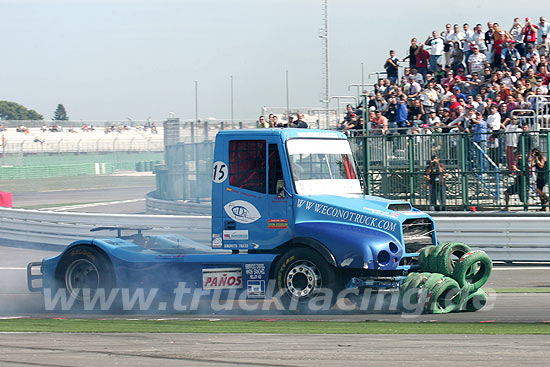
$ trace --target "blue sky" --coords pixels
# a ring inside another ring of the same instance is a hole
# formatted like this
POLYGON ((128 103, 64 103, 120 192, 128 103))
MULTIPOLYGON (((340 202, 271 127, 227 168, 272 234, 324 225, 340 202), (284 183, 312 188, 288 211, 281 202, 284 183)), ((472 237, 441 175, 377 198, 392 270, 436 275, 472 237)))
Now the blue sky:
MULTIPOLYGON (((286 106, 285 71, 289 72, 290 102, 292 107, 320 106, 321 78, 321 41, 318 36, 321 25, 321 0, 0 0, 0 31, 2 35, 0 99, 18 102, 51 118, 58 103, 64 104, 71 119, 156 119, 164 119, 170 111, 182 119, 195 117, 194 80, 199 84, 199 117, 230 118, 230 75, 234 81, 234 106, 236 119, 256 118, 264 106, 286 106)), ((520 9, 515 1, 466 1, 447 3, 440 1, 414 1, 329 0, 330 95, 354 95, 355 89, 348 90, 348 85, 361 82, 361 62, 366 74, 381 70, 389 48, 396 49, 398 57, 404 58, 411 36, 424 40, 433 29, 441 31, 445 23, 484 23, 493 19, 509 29, 514 16, 538 18, 541 14, 550 17, 550 9, 541 2, 531 2, 527 8, 520 9)))

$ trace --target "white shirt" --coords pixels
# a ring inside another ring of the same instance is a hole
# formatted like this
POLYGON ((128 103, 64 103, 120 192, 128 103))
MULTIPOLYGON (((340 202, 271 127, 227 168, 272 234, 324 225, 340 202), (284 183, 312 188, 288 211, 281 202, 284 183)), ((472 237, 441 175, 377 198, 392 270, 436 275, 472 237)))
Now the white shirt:
POLYGON ((487 60, 486 56, 483 53, 479 52, 476 56, 475 53, 471 54, 469 58, 468 57, 468 62, 471 66, 469 67, 472 69, 469 71, 473 73, 476 72, 480 73, 484 68, 484 65, 487 60))
POLYGON ((519 134, 516 132, 520 132, 522 131, 518 124, 510 123, 506 125, 506 132, 509 133, 505 135, 505 145, 508 147, 516 147, 518 143, 519 134))
POLYGON ((523 43, 523 40, 524 36, 522 30, 523 32, 523 28, 519 25, 515 25, 511 28, 510 33, 516 43, 523 43))
POLYGON ((542 41, 542 34, 546 34, 549 35, 550 29, 550 23, 547 22, 546 21, 544 27, 539 21, 538 25, 539 29, 537 31, 537 44, 540 44, 542 41))
POLYGON ((477 45, 480 49, 480 51, 486 51, 487 49, 485 42, 485 35, 482 31, 482 33, 475 32, 472 37, 472 41, 474 45, 477 45))
POLYGON ((474 34, 474 31, 470 29, 469 30, 465 32, 465 37, 466 41, 470 42, 471 40, 472 42, 472 38, 474 34))
POLYGON ((498 113, 488 115, 487 120, 487 125, 488 129, 492 131, 496 131, 500 129, 501 121, 501 117, 499 113, 497 112, 498 113))
POLYGON ((440 37, 436 37, 438 38, 432 38, 429 45, 430 47, 430 54, 434 56, 438 56, 442 55, 444 47, 444 40, 440 37))

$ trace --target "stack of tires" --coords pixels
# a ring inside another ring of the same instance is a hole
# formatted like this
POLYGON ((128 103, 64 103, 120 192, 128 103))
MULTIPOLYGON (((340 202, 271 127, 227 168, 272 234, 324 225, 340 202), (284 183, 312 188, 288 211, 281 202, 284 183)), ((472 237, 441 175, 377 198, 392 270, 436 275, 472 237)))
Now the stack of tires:
POLYGON ((400 296, 402 308, 406 312, 443 313, 462 311, 474 312, 482 308, 487 303, 487 294, 480 288, 487 282, 492 270, 492 261, 484 251, 473 250, 464 243, 449 242, 436 246, 428 246, 422 249, 418 258, 419 272, 410 273, 400 287, 400 296))

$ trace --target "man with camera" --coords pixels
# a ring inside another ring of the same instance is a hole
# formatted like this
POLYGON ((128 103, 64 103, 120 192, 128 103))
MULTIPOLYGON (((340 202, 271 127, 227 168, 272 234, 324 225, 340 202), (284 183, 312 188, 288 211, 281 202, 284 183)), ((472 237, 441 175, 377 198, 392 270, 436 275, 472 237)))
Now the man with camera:
POLYGON ((438 155, 433 155, 426 169, 424 177, 427 179, 429 186, 429 194, 430 210, 440 211, 445 210, 446 202, 445 179, 445 167, 440 161, 438 155))
POLYGON ((547 211, 548 207, 548 196, 544 192, 544 186, 546 186, 548 182, 548 162, 545 156, 541 152, 539 148, 533 148, 530 155, 529 160, 531 163, 531 167, 534 171, 536 176, 536 191, 541 201, 541 211, 547 211))

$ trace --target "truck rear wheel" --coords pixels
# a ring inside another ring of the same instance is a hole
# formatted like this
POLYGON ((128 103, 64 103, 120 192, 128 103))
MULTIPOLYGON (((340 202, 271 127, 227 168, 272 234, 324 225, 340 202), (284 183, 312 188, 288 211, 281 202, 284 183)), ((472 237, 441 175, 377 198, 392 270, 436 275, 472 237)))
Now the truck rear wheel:
POLYGON ((278 297, 287 311, 300 311, 305 312, 310 311, 327 311, 334 305, 338 291, 342 288, 337 280, 336 272, 334 268, 327 263, 322 256, 313 251, 304 249, 294 249, 282 255, 276 264, 274 273, 276 288, 276 297, 278 297))
MULTIPOLYGON (((107 257, 99 250, 91 246, 78 246, 68 250, 61 259, 58 265, 56 276, 58 290, 65 290, 69 300, 74 299, 70 304, 77 309, 83 309, 87 311, 99 309, 101 305, 97 302, 86 305, 89 300, 93 300, 97 292, 105 292, 105 299, 108 299, 110 294, 116 283, 113 269, 111 264, 107 257)), ((104 311, 109 311, 115 304, 107 305, 109 309, 104 311)))

